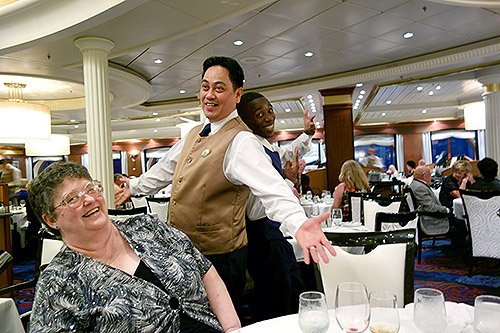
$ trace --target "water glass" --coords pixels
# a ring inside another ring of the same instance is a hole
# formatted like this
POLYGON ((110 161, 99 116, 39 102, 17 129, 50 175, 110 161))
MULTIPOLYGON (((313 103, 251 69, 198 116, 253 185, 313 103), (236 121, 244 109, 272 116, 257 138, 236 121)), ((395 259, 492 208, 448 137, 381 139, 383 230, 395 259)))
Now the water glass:
POLYGON ((332 208, 331 215, 332 225, 335 226, 339 226, 342 221, 342 210, 338 208, 334 208, 333 210, 332 208))
POLYGON ((476 297, 474 305, 474 333, 486 333, 499 332, 500 328, 500 297, 496 296, 487 295, 484 295, 476 297))
POLYGON ((311 191, 307 191, 306 196, 305 196, 308 201, 312 201, 313 197, 313 195, 311 191))
POLYGON ((370 320, 370 307, 366 288, 363 284, 356 282, 344 282, 337 286, 335 302, 335 315, 338 323, 344 332, 364 332, 368 327, 370 320))
POLYGON ((395 333, 399 332, 400 324, 397 302, 397 296, 393 293, 386 291, 375 291, 370 293, 369 298, 369 302, 371 311, 369 328, 372 333, 395 333))
POLYGON ((327 332, 329 325, 329 320, 328 311, 324 294, 320 292, 305 292, 299 295, 299 320, 298 318, 300 329, 305 333, 322 333, 327 332))
POLYGON ((427 288, 420 288, 415 291, 414 312, 414 322, 421 332, 426 333, 440 333, 444 332, 447 326, 446 313, 443 293, 437 289, 427 288))
POLYGON ((21 199, 19 203, 20 207, 23 208, 27 205, 26 204, 25 200, 21 199))

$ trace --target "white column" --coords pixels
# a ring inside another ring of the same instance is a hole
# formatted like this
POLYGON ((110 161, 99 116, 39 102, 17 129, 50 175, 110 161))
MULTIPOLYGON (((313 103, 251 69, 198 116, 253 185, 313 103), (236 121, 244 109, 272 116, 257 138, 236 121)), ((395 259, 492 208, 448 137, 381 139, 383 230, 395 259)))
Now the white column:
POLYGON ((83 65, 85 92, 86 124, 87 134, 88 156, 88 165, 89 171, 94 179, 98 179, 103 183, 104 189, 104 196, 108 207, 114 208, 113 168, 111 130, 109 103, 108 57, 109 52, 114 46, 113 42, 104 38, 94 37, 82 37, 73 41, 83 55, 83 65))
POLYGON ((500 163, 500 82, 500 75, 497 73, 486 75, 478 78, 483 85, 483 92, 482 96, 485 104, 486 116, 485 143, 485 148, 486 156, 491 158, 500 163))

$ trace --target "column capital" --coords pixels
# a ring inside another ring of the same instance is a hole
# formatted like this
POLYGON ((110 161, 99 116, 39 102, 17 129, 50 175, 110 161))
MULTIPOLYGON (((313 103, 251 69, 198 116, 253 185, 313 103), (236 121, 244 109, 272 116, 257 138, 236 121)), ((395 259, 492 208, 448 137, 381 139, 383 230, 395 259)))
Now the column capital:
POLYGON ((490 92, 496 92, 500 91, 500 66, 494 66, 487 68, 483 69, 478 72, 478 81, 483 85, 483 89, 485 93, 490 92))
POLYGON ((84 52, 91 49, 103 51, 107 53, 114 47, 114 43, 110 40, 105 38, 99 37, 80 37, 74 40, 75 46, 79 48, 80 52, 84 52))

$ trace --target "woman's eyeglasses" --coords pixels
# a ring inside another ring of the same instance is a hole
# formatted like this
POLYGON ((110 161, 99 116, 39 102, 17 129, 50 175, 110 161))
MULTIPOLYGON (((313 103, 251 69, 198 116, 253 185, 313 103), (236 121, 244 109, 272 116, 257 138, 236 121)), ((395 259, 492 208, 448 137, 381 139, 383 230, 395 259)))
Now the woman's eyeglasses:
POLYGON ((83 200, 83 196, 86 194, 95 198, 102 194, 103 188, 101 182, 97 180, 88 183, 85 187, 83 191, 74 190, 64 195, 63 199, 60 204, 54 207, 54 210, 62 206, 67 206, 71 208, 76 208, 82 204, 83 200))

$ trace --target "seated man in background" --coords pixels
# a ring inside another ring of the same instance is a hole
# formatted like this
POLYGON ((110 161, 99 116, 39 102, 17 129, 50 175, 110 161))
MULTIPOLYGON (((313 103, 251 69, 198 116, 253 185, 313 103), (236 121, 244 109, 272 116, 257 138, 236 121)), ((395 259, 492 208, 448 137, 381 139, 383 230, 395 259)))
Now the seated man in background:
MULTIPOLYGON (((426 212, 431 212, 450 213, 450 209, 442 205, 432 190, 429 186, 432 177, 430 169, 426 166, 418 166, 414 171, 414 178, 410 185, 409 185, 417 202, 418 210, 426 212)), ((431 235, 443 234, 449 231, 449 221, 447 217, 442 218, 431 216, 426 216, 424 215, 420 217, 421 219, 421 228, 426 234, 431 235)))
MULTIPOLYGON (((256 320, 263 320, 290 314, 297 313, 299 296, 305 289, 292 247, 285 238, 279 228, 280 224, 268 218, 261 200, 251 193, 247 205, 246 213, 247 221, 246 226, 248 238, 248 271, 254 281, 255 299, 254 304, 256 320)), ((269 161, 282 176, 290 176, 284 170, 293 158, 297 161, 297 155, 303 155, 309 151, 312 138, 315 132, 314 117, 308 118, 306 109, 304 117, 304 132, 289 145, 282 148, 271 144, 268 140, 274 136, 274 129, 275 115, 271 103, 263 95, 253 92, 243 94, 241 100, 237 105, 238 114, 262 144, 262 148, 268 156, 269 161)), ((297 169, 295 169, 295 178, 297 178, 297 169)), ((293 180, 288 185, 293 186, 293 180)))
POLYGON ((481 174, 481 177, 475 177, 475 183, 470 185, 469 189, 474 190, 480 190, 487 191, 496 190, 500 190, 500 181, 496 178, 498 173, 498 164, 493 159, 486 157, 478 162, 477 166, 481 174))

